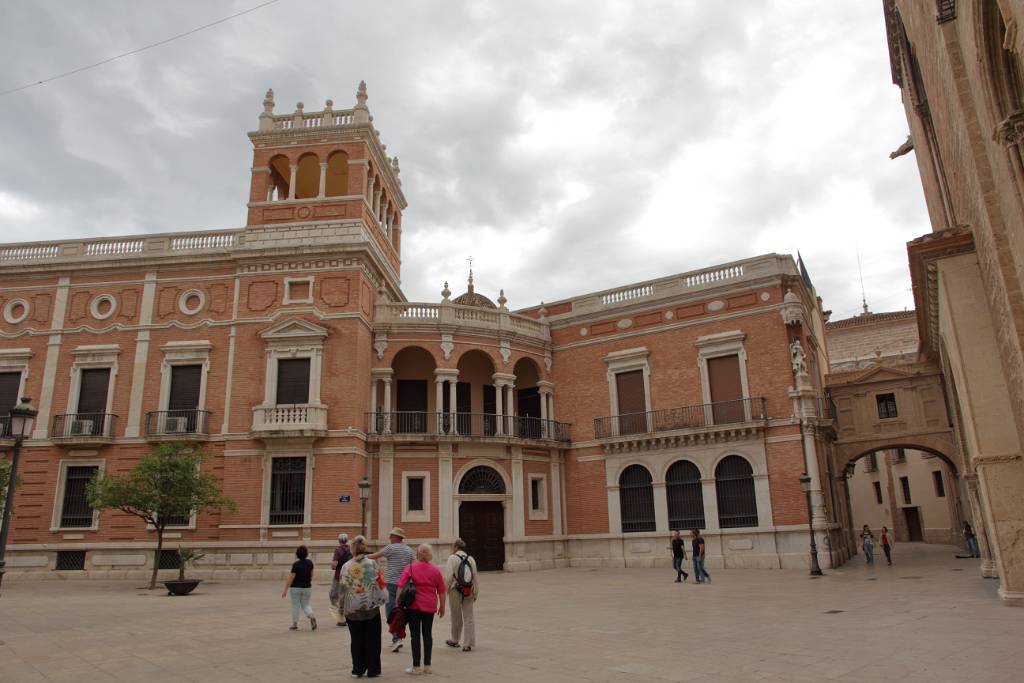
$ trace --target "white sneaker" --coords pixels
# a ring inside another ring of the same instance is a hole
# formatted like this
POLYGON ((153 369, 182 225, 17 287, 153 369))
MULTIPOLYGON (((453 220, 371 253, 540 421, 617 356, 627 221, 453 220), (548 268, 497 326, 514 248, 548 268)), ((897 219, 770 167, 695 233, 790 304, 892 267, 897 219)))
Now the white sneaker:
POLYGON ((392 652, 395 653, 399 652, 403 645, 404 644, 402 640, 398 640, 393 644, 392 648, 392 652))
POLYGON ((416 667, 405 668, 405 673, 411 675, 421 675, 423 672, 422 668, 416 667))

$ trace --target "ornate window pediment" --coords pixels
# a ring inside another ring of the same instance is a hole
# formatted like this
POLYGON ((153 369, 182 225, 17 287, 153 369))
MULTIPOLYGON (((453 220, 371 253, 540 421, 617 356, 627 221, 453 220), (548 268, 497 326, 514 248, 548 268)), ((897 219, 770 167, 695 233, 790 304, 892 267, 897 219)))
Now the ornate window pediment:
POLYGON ((326 328, 298 317, 290 317, 261 332, 260 337, 264 339, 268 345, 295 344, 322 346, 324 340, 328 335, 330 331, 326 328))

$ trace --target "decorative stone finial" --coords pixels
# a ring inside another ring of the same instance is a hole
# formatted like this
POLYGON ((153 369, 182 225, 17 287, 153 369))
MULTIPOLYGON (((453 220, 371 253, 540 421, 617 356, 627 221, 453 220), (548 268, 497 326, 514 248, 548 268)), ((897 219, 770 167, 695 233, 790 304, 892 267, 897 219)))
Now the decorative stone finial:
POLYGON ((266 93, 265 98, 263 101, 264 111, 265 113, 272 114, 275 105, 274 100, 274 94, 272 89, 268 89, 266 93))
POLYGON ((783 305, 780 312, 786 326, 797 326, 803 324, 803 308, 797 295, 789 288, 783 299, 783 305))
POLYGON ((353 121, 356 123, 369 123, 373 120, 369 115, 369 111, 366 102, 368 98, 365 81, 361 80, 358 87, 356 98, 357 102, 354 108, 353 121))
POLYGON ((546 318, 548 312, 542 300, 539 307, 538 312, 540 319, 546 318))
POLYGON ((504 290, 500 288, 499 292, 499 296, 497 300, 500 309, 505 310, 505 304, 507 303, 507 299, 504 294, 504 290))
POLYGON ((470 294, 474 293, 474 279, 473 275, 472 266, 473 257, 471 256, 466 259, 469 263, 469 271, 467 285, 467 292, 470 294))
POLYGON ((331 99, 327 99, 325 104, 325 108, 330 110, 333 106, 333 100, 331 99))
POLYGON ((397 156, 392 158, 391 162, 392 170, 397 177, 400 173, 399 160, 397 156))
POLYGON ((259 116, 259 124, 258 128, 260 132, 268 132, 273 130, 274 126, 273 117, 274 101, 273 90, 268 88, 263 103, 263 111, 259 116))
POLYGON ((299 113, 303 112, 304 108, 304 103, 300 101, 296 103, 296 113, 299 113))
POLYGON ((448 281, 445 281, 443 289, 441 292, 444 301, 448 301, 451 294, 448 281))

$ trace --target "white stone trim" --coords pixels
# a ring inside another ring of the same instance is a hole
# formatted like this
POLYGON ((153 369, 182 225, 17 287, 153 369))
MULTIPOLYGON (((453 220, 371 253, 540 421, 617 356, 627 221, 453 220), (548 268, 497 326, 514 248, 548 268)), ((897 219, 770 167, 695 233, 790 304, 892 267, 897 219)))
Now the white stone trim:
POLYGON ((262 407, 276 406, 277 372, 279 359, 293 359, 310 358, 309 405, 321 405, 320 401, 323 351, 324 341, 328 333, 327 329, 299 318, 288 318, 259 334, 266 341, 265 387, 265 395, 262 407))
POLYGON ((79 531, 98 531, 100 511, 94 509, 91 527, 70 527, 66 528, 60 526, 66 482, 67 470, 69 466, 75 467, 80 466, 98 466, 100 475, 105 472, 105 459, 96 458, 90 459, 68 458, 59 460, 57 482, 52 514, 50 532, 56 532, 66 530, 74 532, 79 531))
POLYGON ((189 289, 182 293, 178 299, 178 307, 180 312, 189 316, 193 316, 204 310, 207 302, 205 292, 199 289, 189 289), (187 301, 194 296, 199 298, 199 304, 193 308, 188 308, 187 301))
POLYGON ((743 399, 750 397, 747 369, 747 355, 744 344, 746 334, 740 330, 736 330, 699 337, 694 345, 698 348, 698 363, 701 380, 702 399, 704 404, 711 404, 710 386, 707 368, 707 360, 713 358, 734 355, 738 356, 743 399))
POLYGON ((529 473, 527 478, 528 484, 528 497, 527 508, 529 520, 549 520, 548 492, 548 478, 546 474, 540 473, 529 473), (533 507, 532 494, 533 481, 540 481, 538 496, 540 507, 536 509, 533 507))
POLYGON ((6 322, 13 325, 21 323, 29 316, 31 309, 29 302, 21 298, 16 298, 7 302, 3 309, 3 317, 6 322), (19 316, 15 316, 13 312, 15 307, 20 305, 24 312, 19 316))
POLYGON ((97 320, 105 320, 110 318, 117 312, 118 306, 118 301, 113 295, 107 294, 100 294, 93 298, 89 306, 90 313, 93 318, 97 320), (108 312, 104 314, 99 311, 99 305, 104 302, 108 302, 110 305, 108 312))
POLYGON ((71 379, 71 388, 68 395, 67 414, 76 414, 80 393, 81 371, 85 369, 99 369, 106 368, 110 369, 107 392, 106 414, 111 414, 118 369, 118 358, 120 351, 120 345, 115 344, 107 345, 89 345, 76 347, 72 352, 74 359, 70 369, 71 379))
POLYGON ((401 485, 401 522, 431 522, 431 471, 423 470, 421 471, 403 471, 401 485), (408 509, 408 479, 423 478, 423 510, 417 511, 408 509))
POLYGON ((305 303, 310 304, 314 303, 314 276, 308 276, 306 277, 284 277, 284 294, 283 303, 284 305, 305 303), (307 283, 309 287, 308 292, 308 296, 303 298, 293 298, 291 295, 291 285, 295 283, 307 283))
MULTIPOLYGON (((608 353, 604 358, 607 368, 607 378, 609 389, 611 415, 616 416, 620 415, 618 401, 616 375, 620 373, 641 370, 644 386, 645 412, 649 412, 651 408, 649 351, 645 346, 608 353)), ((615 432, 618 433, 618 421, 615 420, 615 432)))
POLYGON ((177 366, 202 365, 200 389, 197 410, 205 410, 205 406, 207 383, 210 360, 210 352, 214 346, 208 340, 197 340, 195 341, 174 341, 163 344, 160 348, 164 355, 161 365, 161 375, 158 411, 168 411, 172 367, 177 366))

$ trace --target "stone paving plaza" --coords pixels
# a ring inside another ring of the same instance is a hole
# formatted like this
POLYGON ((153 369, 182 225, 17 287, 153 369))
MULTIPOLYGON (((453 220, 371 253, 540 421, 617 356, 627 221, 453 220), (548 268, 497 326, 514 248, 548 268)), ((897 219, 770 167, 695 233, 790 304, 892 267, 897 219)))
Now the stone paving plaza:
MULTIPOLYGON (((864 681, 1021 681, 1024 611, 999 604, 996 581, 978 579, 976 560, 954 559, 954 548, 905 544, 896 548, 896 565, 866 568, 860 558, 818 580, 796 571, 718 570, 711 585, 674 584, 667 570, 569 570, 483 575, 478 613, 478 649, 468 654, 445 647, 448 616, 435 629, 434 678, 467 681, 695 680, 864 681)), ((289 632, 289 602, 280 598, 281 581, 206 582, 190 597, 170 598, 165 592, 140 590, 138 582, 14 580, 6 582, 0 605, 0 682, 13 683, 36 681, 248 681, 338 680, 349 677, 348 634, 329 623, 326 582, 318 582, 313 602, 323 625, 318 631, 289 632)), ((384 652, 382 680, 405 680, 410 655, 384 652)))

